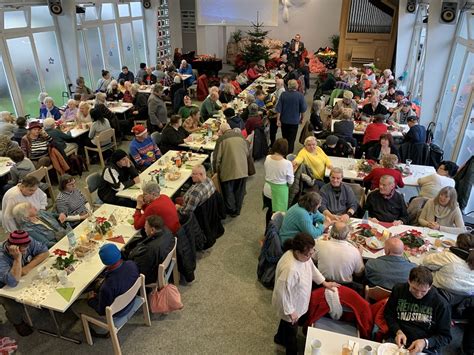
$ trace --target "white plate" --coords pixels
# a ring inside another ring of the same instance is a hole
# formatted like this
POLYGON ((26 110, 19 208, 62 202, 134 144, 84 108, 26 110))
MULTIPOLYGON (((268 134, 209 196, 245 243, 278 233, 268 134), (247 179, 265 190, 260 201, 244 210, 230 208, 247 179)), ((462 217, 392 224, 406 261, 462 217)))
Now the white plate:
POLYGON ((366 239, 366 245, 370 248, 375 250, 379 250, 384 248, 384 242, 381 241, 375 237, 371 237, 366 239))
POLYGON ((404 352, 404 350, 400 350, 398 346, 396 344, 390 343, 384 343, 380 345, 377 350, 377 355, 399 355, 407 353, 408 352, 404 352))

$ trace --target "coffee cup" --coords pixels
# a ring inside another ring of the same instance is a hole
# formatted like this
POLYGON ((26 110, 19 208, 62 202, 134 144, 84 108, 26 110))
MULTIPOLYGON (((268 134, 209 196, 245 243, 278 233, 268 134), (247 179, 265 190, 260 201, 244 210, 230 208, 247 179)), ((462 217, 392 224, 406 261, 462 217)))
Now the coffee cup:
POLYGON ((314 355, 320 355, 321 353, 321 347, 322 345, 320 340, 316 339, 315 339, 311 341, 311 354, 314 355))

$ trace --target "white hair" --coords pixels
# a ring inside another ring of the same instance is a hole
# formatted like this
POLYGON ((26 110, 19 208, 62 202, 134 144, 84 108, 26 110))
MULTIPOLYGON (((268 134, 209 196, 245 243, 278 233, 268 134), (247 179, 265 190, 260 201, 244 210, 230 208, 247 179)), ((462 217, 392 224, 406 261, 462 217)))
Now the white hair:
POLYGON ((44 98, 44 103, 51 102, 54 106, 54 99, 52 97, 48 96, 44 98))
POLYGON ((77 108, 77 101, 73 99, 69 99, 67 102, 67 105, 74 104, 77 108))
POLYGON ((106 100, 106 94, 105 94, 101 92, 99 92, 98 94, 97 92, 95 99, 96 103, 104 103, 106 100))
POLYGON ((142 190, 144 194, 157 194, 159 195, 161 190, 160 187, 158 183, 154 181, 149 181, 142 186, 142 190))
POLYGON ((10 112, 6 111, 1 111, 0 114, 0 121, 4 121, 11 116, 10 112))
POLYGON ((29 210, 32 206, 30 202, 24 202, 17 204, 12 210, 12 215, 15 221, 18 225, 20 225, 27 220, 28 220, 29 214, 29 210))
POLYGON ((316 137, 312 136, 308 136, 304 141, 304 143, 305 147, 308 143, 317 143, 317 141, 316 137))
POLYGON ((296 80, 293 79, 288 81, 288 90, 293 91, 297 90, 298 86, 298 84, 296 80))

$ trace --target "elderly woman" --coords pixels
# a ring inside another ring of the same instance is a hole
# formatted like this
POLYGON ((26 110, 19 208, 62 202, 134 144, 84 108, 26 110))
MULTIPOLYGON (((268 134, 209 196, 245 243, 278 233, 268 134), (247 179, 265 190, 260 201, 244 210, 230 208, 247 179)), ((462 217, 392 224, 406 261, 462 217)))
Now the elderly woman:
POLYGON ((383 71, 383 75, 378 79, 378 84, 381 85, 388 85, 389 83, 389 81, 394 80, 394 75, 393 77, 392 72, 390 69, 386 69, 383 71))
POLYGON ((433 284, 438 290, 448 301, 451 305, 459 303, 463 298, 474 295, 474 234, 470 233, 462 233, 458 235, 455 246, 450 247, 449 249, 439 253, 429 253, 423 259, 422 264, 430 269, 433 273, 433 284))
POLYGON ((78 113, 78 105, 77 101, 73 99, 69 99, 67 102, 67 107, 65 111, 63 112, 61 111, 62 114, 61 119, 66 122, 71 121, 75 121, 78 113))
POLYGON ((91 107, 89 103, 82 101, 84 102, 80 102, 79 107, 77 114, 76 119, 77 124, 81 125, 82 124, 87 124, 92 122, 92 120, 90 114, 91 107))
POLYGON ((185 119, 183 123, 183 127, 187 132, 191 133, 197 131, 201 129, 200 116, 200 111, 198 107, 193 107, 190 111, 190 113, 189 117, 185 119))
POLYGON ((71 226, 74 227, 78 225, 90 215, 91 207, 82 193, 76 186, 76 182, 75 178, 67 174, 60 176, 59 183, 59 193, 56 199, 56 208, 57 212, 66 215, 68 221, 70 221, 71 226))
POLYGON ((160 146, 160 148, 163 154, 170 150, 179 150, 181 149, 179 145, 184 143, 185 139, 189 136, 189 132, 184 128, 182 126, 182 121, 181 117, 177 115, 172 115, 170 121, 165 127, 162 132, 162 136, 160 146))
POLYGON ((53 98, 49 97, 45 97, 44 102, 45 106, 41 108, 39 114, 42 119, 46 118, 51 117, 57 120, 61 118, 61 113, 58 107, 55 106, 53 98))
POLYGON ((249 136, 256 128, 264 126, 263 125, 263 121, 261 116, 259 113, 259 108, 257 104, 253 103, 248 106, 249 115, 245 123, 245 128, 249 136))
POLYGON ((55 147, 59 149, 63 155, 72 151, 78 148, 78 144, 73 142, 74 138, 69 133, 64 133, 61 129, 57 128, 54 119, 50 118, 46 118, 43 123, 43 127, 45 131, 52 139, 55 147))
POLYGON ((312 171, 315 178, 322 181, 324 179, 326 168, 330 169, 332 168, 332 164, 329 158, 320 147, 317 146, 317 141, 314 136, 310 136, 305 139, 304 144, 304 148, 300 150, 297 156, 293 161, 293 164, 295 168, 303 163, 310 167, 312 171))
POLYGON ((187 95, 185 95, 183 99, 184 104, 185 105, 180 107, 177 114, 183 118, 183 120, 186 120, 190 115, 191 110, 194 108, 198 108, 198 106, 193 104, 191 98, 187 95))
POLYGON ((95 98, 93 93, 92 90, 85 85, 85 81, 83 77, 78 77, 76 80, 76 84, 75 93, 81 95, 81 101, 84 101, 95 98))
POLYGON ((436 197, 427 201, 423 208, 419 217, 418 221, 421 226, 426 227, 444 232, 453 234, 462 233, 466 230, 462 216, 462 214, 457 201, 457 193, 454 187, 443 187, 436 197))
POLYGON ((53 139, 42 129, 42 124, 39 122, 31 122, 28 127, 28 132, 21 140, 21 147, 26 157, 32 161, 36 168, 43 166, 48 166, 52 163, 49 157, 49 146, 53 139))
POLYGON ((4 157, 8 156, 9 152, 20 147, 18 145, 14 140, 13 142, 7 135, 1 134, 0 135, 0 157, 4 157))
POLYGON ((377 167, 373 168, 371 172, 363 179, 365 185, 370 187, 371 191, 379 187, 380 178, 385 175, 389 175, 393 177, 397 186, 401 188, 404 187, 403 177, 401 171, 397 167, 398 161, 398 157, 393 154, 383 155, 381 161, 382 167, 377 167))
POLYGON ((225 104, 230 103, 234 100, 235 96, 234 87, 232 84, 228 83, 227 82, 224 86, 222 91, 220 92, 219 99, 220 102, 225 104))
POLYGON ((340 285, 333 282, 327 282, 324 277, 319 271, 314 264, 311 257, 314 252, 315 241, 311 236, 305 233, 298 233, 293 238, 286 241, 283 246, 284 253, 277 265, 275 275, 275 284, 272 299, 272 304, 276 310, 280 320, 278 330, 274 338, 274 342, 286 347, 286 354, 297 354, 297 333, 299 323, 302 323, 302 317, 308 310, 311 295, 312 283, 320 284, 324 287, 332 290, 340 285))
POLYGON ((323 234, 324 230, 332 223, 323 216, 318 210, 321 204, 321 196, 315 192, 308 192, 299 198, 298 203, 289 208, 285 215, 282 225, 279 232, 280 241, 283 243, 288 239, 293 238, 296 233, 301 232, 307 233, 315 239, 323 234))
POLYGON ((240 116, 241 116, 242 120, 245 122, 249 116, 249 112, 248 107, 249 105, 256 102, 255 96, 250 94, 248 94, 245 98, 245 102, 246 106, 243 110, 240 116))
POLYGON ((125 81, 124 83, 123 96, 123 102, 128 103, 133 103, 132 86, 133 84, 128 81, 125 81))
POLYGON ((340 121, 334 123, 333 131, 336 136, 343 139, 348 142, 350 142, 353 147, 356 147, 357 141, 353 136, 354 130, 354 124, 353 115, 354 111, 350 108, 342 108, 341 110, 340 121))
POLYGON ((109 101, 118 101, 123 99, 123 93, 119 90, 118 86, 118 82, 116 80, 112 80, 109 84, 106 91, 106 100, 109 101))
POLYGON ((14 117, 7 111, 3 111, 1 112, 0 113, 0 135, 6 135, 10 138, 13 137, 15 131, 17 127, 15 123, 14 117))
POLYGON ((310 122, 312 126, 314 131, 322 131, 324 130, 324 126, 321 117, 321 111, 324 106, 324 104, 322 100, 314 100, 312 105, 310 118, 310 122))
POLYGON ((104 69, 103 69, 101 73, 101 77, 102 76, 98 81, 97 83, 95 93, 100 92, 105 93, 111 81, 111 77, 110 72, 104 69))
POLYGON ((287 140, 283 138, 279 138, 274 143, 271 150, 271 154, 267 156, 264 163, 265 177, 265 182, 263 192, 264 209, 267 206, 266 221, 267 226, 273 212, 281 211, 286 213, 288 206, 289 186, 293 184, 294 178, 292 163, 285 158, 288 153, 288 144, 287 140))
POLYGON ((53 246, 61 239, 65 236, 70 229, 70 225, 63 225, 66 221, 66 216, 63 214, 58 214, 43 210, 37 210, 30 202, 23 202, 18 204, 13 208, 12 213, 14 219, 19 229, 26 231, 35 240, 44 244, 49 248, 53 246))
POLYGON ((181 76, 184 75, 190 75, 190 77, 184 80, 184 84, 188 87, 193 83, 195 79, 193 73, 192 67, 186 60, 182 60, 180 66, 179 71, 178 71, 181 76))
POLYGON ((370 147, 367 151, 367 155, 365 156, 369 159, 376 161, 380 161, 385 155, 393 154, 400 158, 399 152, 394 143, 393 136, 389 133, 385 133, 380 136, 378 143, 370 147))

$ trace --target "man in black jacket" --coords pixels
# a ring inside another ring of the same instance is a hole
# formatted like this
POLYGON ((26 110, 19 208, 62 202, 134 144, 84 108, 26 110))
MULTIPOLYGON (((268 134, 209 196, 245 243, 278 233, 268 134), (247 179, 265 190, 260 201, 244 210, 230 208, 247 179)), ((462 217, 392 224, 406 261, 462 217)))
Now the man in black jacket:
POLYGON ((400 284, 395 285, 385 308, 384 315, 389 328, 390 333, 395 339, 395 343, 399 346, 406 345, 411 353, 425 353, 429 354, 438 353, 441 347, 448 345, 452 338, 450 331, 450 325, 451 321, 450 308, 435 288, 432 287, 433 278, 430 270, 422 265, 414 268, 410 271, 408 283, 400 284))
POLYGON ((413 144, 425 143, 426 141, 426 128, 423 126, 418 124, 418 118, 415 116, 411 116, 407 118, 407 123, 410 128, 408 132, 406 133, 404 138, 405 142, 409 142, 413 144))

